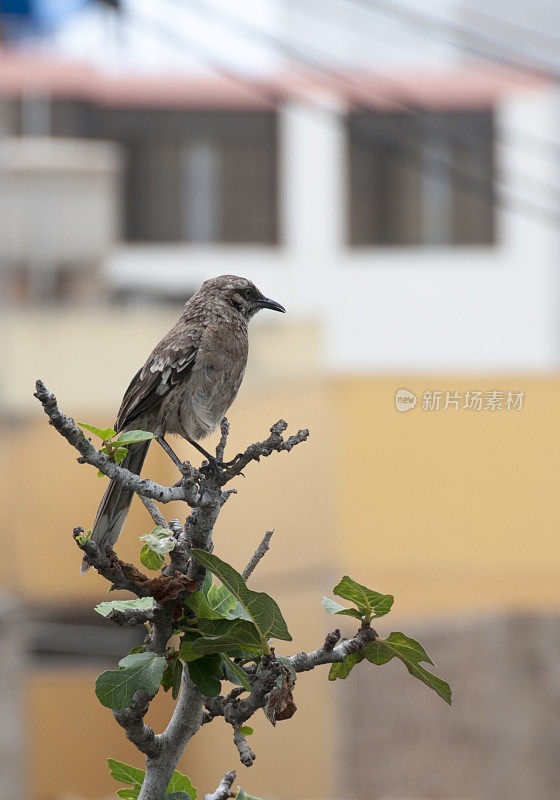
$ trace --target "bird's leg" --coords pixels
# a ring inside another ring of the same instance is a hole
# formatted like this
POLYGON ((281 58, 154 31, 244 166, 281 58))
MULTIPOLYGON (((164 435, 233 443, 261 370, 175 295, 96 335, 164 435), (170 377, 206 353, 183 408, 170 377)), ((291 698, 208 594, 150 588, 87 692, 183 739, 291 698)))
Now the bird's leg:
POLYGON ((222 463, 209 453, 200 445, 194 440, 189 437, 185 437, 188 442, 196 449, 208 460, 209 464, 218 469, 222 467, 222 463))
POLYGON ((178 468, 181 469, 183 463, 176 454, 170 446, 166 441, 163 436, 157 436, 156 440, 178 468))

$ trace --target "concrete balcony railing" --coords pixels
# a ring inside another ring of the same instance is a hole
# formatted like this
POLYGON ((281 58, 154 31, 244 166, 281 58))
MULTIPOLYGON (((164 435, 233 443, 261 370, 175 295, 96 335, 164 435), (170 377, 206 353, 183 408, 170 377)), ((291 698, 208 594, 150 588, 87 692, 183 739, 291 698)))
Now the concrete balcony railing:
POLYGON ((46 137, 23 137, 0 139, 0 263, 5 267, 23 264, 47 269, 56 265, 71 267, 94 263, 105 256, 118 237, 120 225, 119 191, 122 157, 118 146, 110 142, 62 139, 46 137))

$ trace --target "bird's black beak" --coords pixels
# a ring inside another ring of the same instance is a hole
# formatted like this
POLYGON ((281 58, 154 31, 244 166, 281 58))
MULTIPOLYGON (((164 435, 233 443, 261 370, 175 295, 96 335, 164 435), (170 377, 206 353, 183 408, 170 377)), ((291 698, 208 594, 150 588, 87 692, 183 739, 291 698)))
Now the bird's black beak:
POLYGON ((282 305, 275 301, 268 298, 264 298, 260 300, 259 299, 258 303, 261 308, 266 308, 280 312, 285 313, 286 309, 282 305))

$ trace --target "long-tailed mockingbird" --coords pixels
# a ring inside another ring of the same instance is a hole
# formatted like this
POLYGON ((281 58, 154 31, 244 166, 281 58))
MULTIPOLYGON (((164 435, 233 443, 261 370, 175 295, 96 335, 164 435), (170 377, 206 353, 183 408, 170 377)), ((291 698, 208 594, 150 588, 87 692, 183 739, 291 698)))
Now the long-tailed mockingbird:
MULTIPOLYGON (((205 281, 185 305, 182 315, 172 329, 156 346, 125 392, 115 425, 116 431, 141 430, 152 432, 170 455, 175 456, 163 438, 166 433, 177 434, 186 439, 208 458, 213 459, 197 442, 217 428, 237 394, 244 374, 248 352, 248 321, 262 308, 285 312, 280 304, 264 296, 250 280, 232 275, 224 275, 205 281)), ((108 545, 113 546, 121 533, 131 502, 133 493, 111 479, 98 509, 91 536, 101 549, 108 545)), ((150 441, 132 444, 121 466, 139 474, 146 456, 150 441)), ((81 567, 82 575, 90 566, 84 556, 81 567)))

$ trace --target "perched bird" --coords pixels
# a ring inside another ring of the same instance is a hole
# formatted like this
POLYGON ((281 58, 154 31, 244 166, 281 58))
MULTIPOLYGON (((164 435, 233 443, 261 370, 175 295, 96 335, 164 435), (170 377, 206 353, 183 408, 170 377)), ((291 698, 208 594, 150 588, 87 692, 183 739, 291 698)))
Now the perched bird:
MULTIPOLYGON (((232 275, 223 275, 206 281, 188 301, 177 323, 155 347, 142 367, 133 378, 123 397, 115 426, 116 431, 143 430, 154 433, 158 441, 173 458, 173 452, 163 438, 166 433, 177 434, 187 440, 208 458, 213 459, 197 442, 211 433, 217 428, 236 396, 243 378, 248 354, 248 321, 263 307, 285 313, 283 306, 263 295, 250 280, 232 275)), ((103 550, 105 546, 115 544, 122 530, 131 502, 133 493, 112 479, 99 506, 90 538, 103 550)), ((146 456, 150 441, 132 444, 121 466, 139 474, 146 456)), ((85 573, 90 565, 84 555, 80 572, 85 573)))

